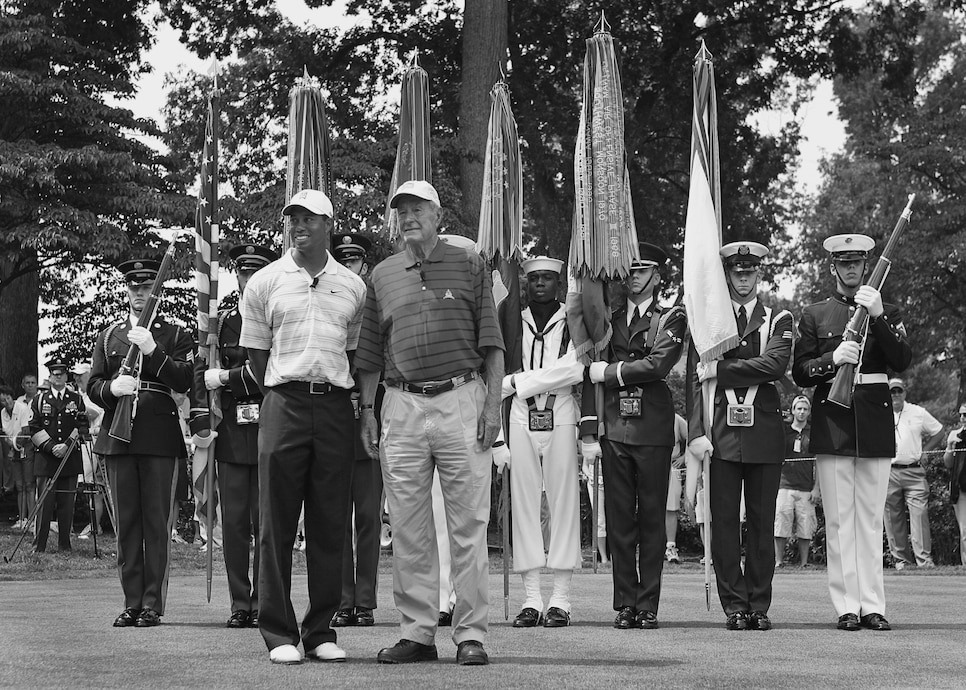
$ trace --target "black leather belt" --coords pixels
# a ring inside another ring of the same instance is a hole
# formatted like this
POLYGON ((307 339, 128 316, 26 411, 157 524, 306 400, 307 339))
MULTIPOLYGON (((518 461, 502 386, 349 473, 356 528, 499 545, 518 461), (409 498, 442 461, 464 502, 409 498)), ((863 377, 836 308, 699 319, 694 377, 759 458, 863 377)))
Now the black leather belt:
POLYGON ((399 388, 404 391, 417 394, 429 396, 433 396, 453 390, 474 380, 479 377, 479 373, 475 371, 471 371, 444 381, 424 382, 414 382, 398 381, 392 385, 399 388))
POLYGON ((922 466, 918 460, 913 462, 908 464, 898 464, 893 466, 899 468, 918 468, 922 466))
POLYGON ((168 386, 162 384, 149 381, 142 381, 139 382, 138 390, 143 391, 150 391, 164 394, 171 395, 172 391, 168 386))
POLYGON ((322 395, 340 392, 349 393, 349 389, 339 387, 327 382, 288 381, 279 386, 302 392, 307 392, 314 395, 322 395))

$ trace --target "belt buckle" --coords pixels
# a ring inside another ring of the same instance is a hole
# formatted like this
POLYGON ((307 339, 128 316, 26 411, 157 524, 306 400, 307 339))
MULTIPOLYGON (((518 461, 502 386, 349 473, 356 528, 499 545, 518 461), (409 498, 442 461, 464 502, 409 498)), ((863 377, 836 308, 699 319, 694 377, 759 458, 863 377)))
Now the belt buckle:
POLYGON ((420 393, 424 395, 432 395, 436 388, 435 384, 425 384, 419 387, 420 393))
POLYGON ((327 384, 323 382, 314 382, 310 382, 310 394, 316 395, 317 394, 322 395, 328 392, 327 388, 327 384), (315 389, 318 385, 319 390, 315 389))

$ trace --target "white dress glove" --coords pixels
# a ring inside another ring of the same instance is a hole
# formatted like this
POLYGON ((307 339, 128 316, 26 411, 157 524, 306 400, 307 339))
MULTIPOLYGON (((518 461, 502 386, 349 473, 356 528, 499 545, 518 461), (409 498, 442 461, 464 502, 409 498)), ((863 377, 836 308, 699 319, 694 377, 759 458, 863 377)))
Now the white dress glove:
POLYGON ((203 436, 198 434, 191 435, 191 443, 197 448, 208 448, 218 436, 218 431, 209 431, 208 434, 203 436))
POLYGON ((859 360, 860 346, 857 342, 847 341, 842 341, 833 352, 833 362, 837 367, 844 363, 857 364, 859 360))
POLYGON ((688 445, 688 451, 698 458, 702 458, 706 453, 709 454, 713 452, 713 446, 707 435, 702 435, 691 440, 688 445))
POLYGON ((592 362, 588 368, 589 377, 592 383, 600 383, 604 381, 606 368, 609 363, 602 361, 597 362, 592 362))
POLYGON ((155 350, 157 346, 153 336, 149 329, 139 326, 133 326, 128 334, 128 338, 132 344, 136 345, 142 352, 146 356, 150 356, 155 350))
POLYGON ((706 364, 699 362, 696 366, 696 372, 700 383, 710 379, 716 378, 717 374, 716 371, 718 360, 715 360, 706 364))
POLYGON ((493 463, 498 471, 502 473, 503 469, 510 466, 511 456, 510 451, 505 443, 491 449, 493 463))
POLYGON ((861 306, 867 309, 870 316, 875 319, 882 315, 884 311, 880 292, 874 288, 868 285, 863 285, 857 291, 854 297, 856 303, 861 306))
POLYGON ((225 370, 218 368, 213 368, 205 371, 204 376, 205 385, 208 390, 216 390, 224 385, 221 380, 222 374, 225 370))
POLYGON ((110 391, 115 397, 119 397, 127 395, 135 395, 137 388, 137 381, 133 376, 127 375, 119 375, 110 383, 110 391))

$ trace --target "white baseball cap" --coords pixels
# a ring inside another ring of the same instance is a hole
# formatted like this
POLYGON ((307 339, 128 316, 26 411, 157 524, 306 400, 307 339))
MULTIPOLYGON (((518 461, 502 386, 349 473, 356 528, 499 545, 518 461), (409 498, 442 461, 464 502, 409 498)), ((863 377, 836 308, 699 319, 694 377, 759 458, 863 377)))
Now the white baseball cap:
POLYGON ((286 206, 282 209, 282 215, 291 215, 295 208, 303 208, 313 213, 331 218, 333 217, 333 206, 328 196, 323 191, 308 189, 303 189, 294 195, 286 206))
POLYGON ((398 187, 390 201, 390 208, 396 208, 400 197, 405 196, 412 196, 432 202, 438 207, 441 206, 438 194, 435 188, 428 182, 424 180, 409 180, 398 187))

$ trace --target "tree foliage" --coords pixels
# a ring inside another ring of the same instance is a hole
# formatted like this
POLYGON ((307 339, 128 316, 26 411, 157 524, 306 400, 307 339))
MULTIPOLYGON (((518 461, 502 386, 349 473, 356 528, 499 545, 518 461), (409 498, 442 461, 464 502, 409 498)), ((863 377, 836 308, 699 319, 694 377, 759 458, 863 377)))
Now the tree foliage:
MULTIPOLYGON (((159 224, 184 224, 192 212, 179 188, 166 178, 166 160, 138 140, 137 135, 159 135, 156 124, 136 117, 127 109, 108 105, 107 99, 131 96, 136 78, 146 69, 140 59, 151 38, 142 18, 145 2, 62 0, 11 0, 0 17, 0 310, 5 326, 0 331, 0 370, 17 381, 23 371, 36 371, 38 286, 51 280, 51 272, 82 264, 103 265, 117 261, 145 245, 148 230, 159 224), (23 323, 23 329, 8 326, 23 323)), ((74 293, 66 284, 62 293, 51 295, 59 300, 74 293)))
POLYGON ((962 42, 966 20, 961 10, 949 9, 934 1, 885 4, 855 19, 848 61, 838 58, 840 76, 835 83, 841 116, 847 123, 846 151, 826 162, 826 178, 800 242, 800 255, 809 258, 801 267, 803 296, 814 298, 827 290, 827 258, 820 255, 820 238, 840 232, 862 232, 875 237, 881 249, 910 193, 917 193, 912 219, 885 285, 885 297, 901 306, 917 358, 959 374, 961 400, 965 398, 966 285, 962 278, 966 256, 966 159, 963 146, 966 136, 966 47, 962 42))

